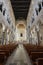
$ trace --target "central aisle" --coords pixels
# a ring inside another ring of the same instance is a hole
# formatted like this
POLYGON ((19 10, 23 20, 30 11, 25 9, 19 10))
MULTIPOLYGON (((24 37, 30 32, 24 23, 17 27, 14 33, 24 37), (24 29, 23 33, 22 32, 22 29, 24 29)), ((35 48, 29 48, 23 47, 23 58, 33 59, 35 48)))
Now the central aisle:
POLYGON ((22 44, 19 44, 17 48, 8 59, 8 60, 5 65, 32 65, 29 57, 27 53, 22 44))

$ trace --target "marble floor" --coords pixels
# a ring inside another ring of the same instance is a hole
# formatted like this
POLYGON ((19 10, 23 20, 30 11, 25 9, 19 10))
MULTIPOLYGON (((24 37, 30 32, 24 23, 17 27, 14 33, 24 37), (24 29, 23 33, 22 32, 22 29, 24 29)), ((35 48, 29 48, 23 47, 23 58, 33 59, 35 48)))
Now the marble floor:
POLYGON ((31 62, 31 61, 25 49, 22 44, 19 44, 17 48, 11 55, 8 59, 5 65, 32 65, 31 62))

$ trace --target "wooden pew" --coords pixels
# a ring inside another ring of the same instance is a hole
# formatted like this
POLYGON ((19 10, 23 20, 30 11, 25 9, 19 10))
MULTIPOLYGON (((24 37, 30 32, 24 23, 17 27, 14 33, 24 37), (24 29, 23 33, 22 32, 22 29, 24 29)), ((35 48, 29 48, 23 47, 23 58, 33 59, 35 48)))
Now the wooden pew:
POLYGON ((36 59, 41 58, 43 58, 43 46, 37 45, 25 44, 23 44, 26 50, 32 61, 33 65, 37 65, 38 64, 39 65, 37 61, 36 63, 36 59))
POLYGON ((39 58, 36 60, 37 64, 38 65, 43 65, 43 58, 39 58))
POLYGON ((9 45, 4 45, 0 46, 0 50, 5 50, 6 52, 6 50, 10 52, 11 52, 18 46, 15 44, 7 44, 9 45))
POLYGON ((0 50, 0 53, 5 53, 6 59, 9 55, 10 57, 10 53, 9 50, 0 50))
POLYGON ((43 52, 31 52, 30 58, 34 61, 36 61, 37 58, 43 58, 43 52))
POLYGON ((35 46, 30 44, 24 44, 24 46, 26 50, 28 53, 29 56, 32 49, 33 50, 35 46))
POLYGON ((2 63, 0 63, 0 65, 5 65, 2 63))
POLYGON ((13 51, 14 49, 15 51, 15 48, 19 45, 15 44, 10 44, 6 45, 0 45, 0 60, 1 58, 0 63, 1 65, 5 60, 6 62, 6 59, 10 56, 13 51), (4 61, 3 62, 3 60, 4 60, 4 61), (1 62, 2 62, 2 63, 1 64, 1 62))
POLYGON ((3 52, 1 52, 0 55, 0 64, 4 63, 4 62, 6 59, 5 53, 3 52))
POLYGON ((29 55, 30 55, 32 51, 35 52, 43 52, 43 46, 40 46, 28 44, 24 44, 24 46, 29 55))

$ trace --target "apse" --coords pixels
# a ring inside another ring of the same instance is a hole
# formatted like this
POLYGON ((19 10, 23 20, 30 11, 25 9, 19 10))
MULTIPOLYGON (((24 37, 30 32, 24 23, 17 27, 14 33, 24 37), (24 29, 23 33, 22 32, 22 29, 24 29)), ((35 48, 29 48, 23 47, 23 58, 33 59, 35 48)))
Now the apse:
POLYGON ((17 25, 16 28, 16 41, 26 41, 26 26, 25 28, 24 24, 21 23, 17 25))

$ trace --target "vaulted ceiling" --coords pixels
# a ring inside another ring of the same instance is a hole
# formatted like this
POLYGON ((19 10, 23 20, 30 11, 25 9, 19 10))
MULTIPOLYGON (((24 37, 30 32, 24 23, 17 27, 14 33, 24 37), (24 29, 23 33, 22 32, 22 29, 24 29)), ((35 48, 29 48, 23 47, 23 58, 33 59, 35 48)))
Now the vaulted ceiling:
POLYGON ((26 20, 27 18, 28 13, 31 1, 32 0, 11 0, 12 7, 14 12, 15 17, 16 21, 18 19, 22 19, 26 20))

